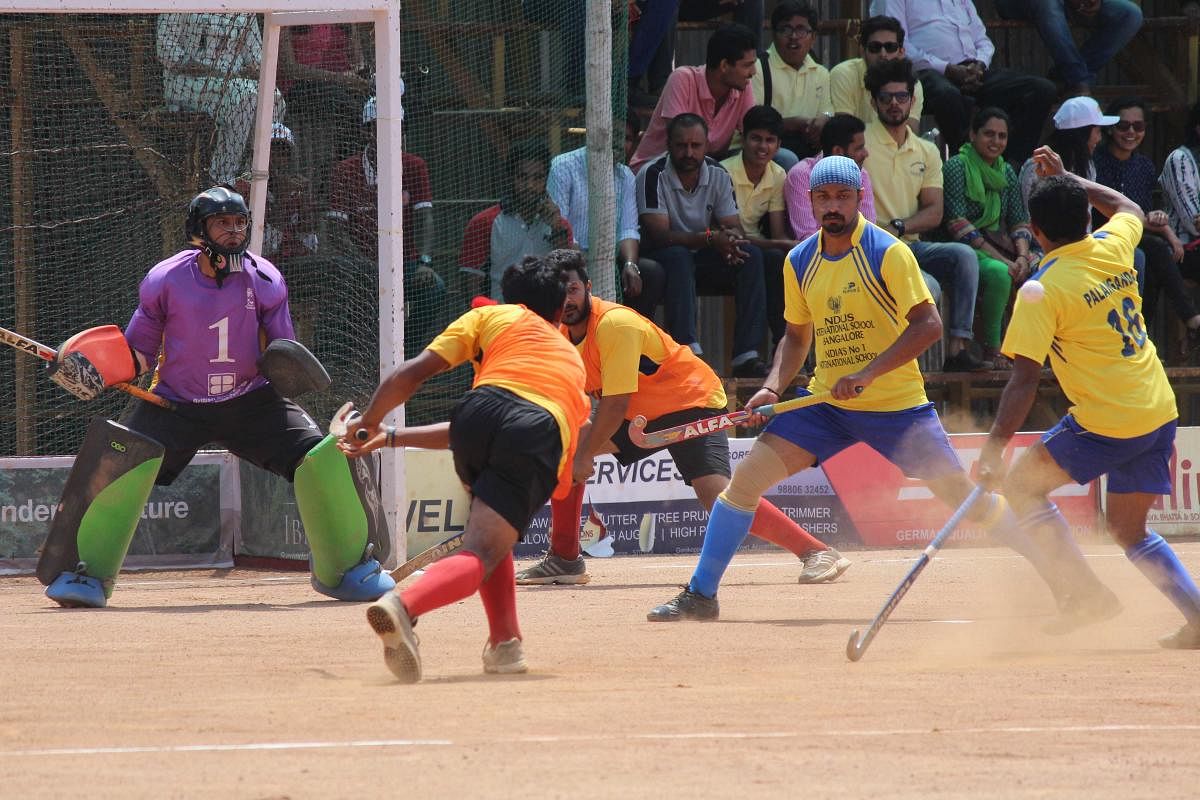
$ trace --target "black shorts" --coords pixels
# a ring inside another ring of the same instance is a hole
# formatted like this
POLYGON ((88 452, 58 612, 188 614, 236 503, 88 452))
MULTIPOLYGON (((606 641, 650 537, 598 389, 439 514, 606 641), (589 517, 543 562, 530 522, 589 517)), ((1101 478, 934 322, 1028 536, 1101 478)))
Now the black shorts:
POLYGON ((450 421, 450 445, 457 475, 471 492, 499 514, 522 535, 535 515, 550 498, 557 483, 562 446, 558 423, 547 410, 508 391, 494 386, 484 386, 467 392, 452 410, 450 421))
POLYGON ((234 399, 217 403, 176 403, 176 410, 168 410, 143 401, 136 404, 121 422, 125 426, 162 444, 166 450, 156 484, 169 485, 187 465, 198 450, 208 446, 226 449, 238 457, 291 481, 296 467, 306 453, 322 440, 323 436, 315 421, 293 401, 282 397, 269 385, 234 399))
MULTIPOLYGON (((681 441, 666 447, 686 484, 691 485, 694 479, 716 474, 729 478, 731 474, 727 431, 723 430, 716 433, 681 441)), ((646 431, 650 432, 726 413, 726 408, 692 408, 663 415, 647 422, 646 431)), ((613 436, 611 441, 619 448, 613 457, 622 465, 628 465, 664 448, 643 449, 635 445, 628 436, 629 423, 627 419, 613 436)))

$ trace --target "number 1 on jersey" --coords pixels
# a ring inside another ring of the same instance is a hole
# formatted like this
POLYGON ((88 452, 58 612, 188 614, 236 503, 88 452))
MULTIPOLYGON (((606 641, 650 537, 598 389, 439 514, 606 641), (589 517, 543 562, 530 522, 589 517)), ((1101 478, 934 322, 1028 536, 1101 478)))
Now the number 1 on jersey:
POLYGON ((228 353, 229 339, 228 335, 229 317, 224 317, 217 322, 209 326, 209 330, 216 329, 218 341, 218 352, 216 358, 210 359, 210 363, 234 363, 234 359, 230 358, 228 353))
POLYGON ((1142 321, 1141 315, 1137 312, 1136 305, 1132 298, 1127 297, 1122 300, 1122 311, 1127 328, 1123 326, 1121 317, 1115 309, 1110 311, 1107 317, 1108 324, 1121 336, 1123 346, 1121 352, 1122 357, 1129 357, 1135 354, 1136 350, 1144 347, 1147 338, 1142 321))

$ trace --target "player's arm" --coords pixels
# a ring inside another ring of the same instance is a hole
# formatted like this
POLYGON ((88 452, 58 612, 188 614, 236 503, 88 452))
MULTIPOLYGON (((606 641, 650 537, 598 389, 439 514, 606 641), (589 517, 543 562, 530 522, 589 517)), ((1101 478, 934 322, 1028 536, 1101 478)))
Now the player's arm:
POLYGON ((358 427, 363 427, 371 431, 376 431, 386 414, 409 399, 425 381, 449 368, 450 364, 438 354, 427 349, 414 358, 403 362, 386 377, 374 393, 363 413, 362 418, 349 426, 351 434, 358 427))
POLYGON ((1041 373, 1041 364, 1024 356, 1016 355, 1014 359, 1009 381, 1002 393, 997 414, 981 453, 978 477, 981 484, 990 489, 998 488, 1004 477, 1003 453, 1009 441, 1028 416, 1035 401, 1041 373))
POLYGON ((338 441, 339 448, 350 457, 360 457, 383 447, 414 447, 428 449, 449 449, 450 438, 449 436, 450 422, 445 422, 424 426, 396 428, 392 426, 386 426, 363 444, 352 438, 344 438, 338 441))
POLYGON ((861 370, 847 375, 838 380, 831 391, 834 398, 844 400, 852 399, 877 378, 917 358, 943 335, 942 321, 935 305, 931 302, 921 302, 910 308, 906 316, 908 325, 894 342, 861 370))
POLYGON ((761 387, 747 402, 747 408, 755 408, 759 406, 778 402, 782 394, 800 373, 808 356, 813 340, 813 325, 810 321, 801 325, 788 321, 783 337, 779 342, 772 365, 761 387))

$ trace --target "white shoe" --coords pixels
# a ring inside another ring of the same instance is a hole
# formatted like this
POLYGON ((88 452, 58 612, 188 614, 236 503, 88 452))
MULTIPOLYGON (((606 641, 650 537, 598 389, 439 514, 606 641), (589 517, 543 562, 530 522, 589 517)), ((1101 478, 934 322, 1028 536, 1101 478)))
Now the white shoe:
POLYGON ((392 590, 367 607, 367 618, 370 625, 383 642, 385 662, 391 672, 403 683, 417 683, 421 678, 421 663, 418 647, 418 641, 413 631, 411 619, 398 594, 392 590))
POLYGON ((528 666, 524 658, 522 642, 519 638, 514 638, 493 646, 490 641, 486 642, 482 655, 483 666, 485 673, 494 674, 520 674, 528 672, 528 666))

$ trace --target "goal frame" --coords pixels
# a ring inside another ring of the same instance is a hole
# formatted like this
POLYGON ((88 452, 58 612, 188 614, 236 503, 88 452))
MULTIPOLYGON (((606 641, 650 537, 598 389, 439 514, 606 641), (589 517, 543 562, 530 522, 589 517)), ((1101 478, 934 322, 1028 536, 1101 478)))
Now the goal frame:
MULTIPOLYGON (((259 74, 257 115, 254 128, 250 206, 252 211, 251 250, 260 252, 263 238, 272 116, 280 30, 285 26, 330 23, 372 23, 375 37, 378 159, 378 209, 379 341, 378 366, 382 377, 403 360, 404 306, 402 242, 403 194, 401 161, 402 139, 401 123, 400 0, 234 0, 224 3, 214 0, 7 0, 2 13, 70 14, 249 13, 263 14, 263 56, 259 74)), ((407 537, 405 528, 406 484, 403 450, 387 448, 382 452, 381 494, 393 541, 389 562, 403 563, 407 537)), ((404 414, 402 406, 388 416, 391 423, 402 425, 404 414)))

